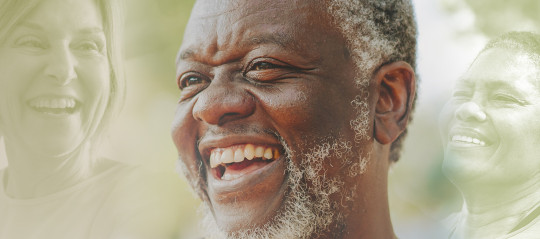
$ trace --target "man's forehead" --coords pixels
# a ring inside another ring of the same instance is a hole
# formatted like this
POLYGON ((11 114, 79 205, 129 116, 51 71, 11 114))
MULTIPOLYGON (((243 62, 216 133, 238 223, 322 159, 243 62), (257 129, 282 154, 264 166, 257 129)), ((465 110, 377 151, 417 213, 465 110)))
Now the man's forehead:
POLYGON ((315 10, 317 5, 313 0, 275 0, 271 1, 263 0, 198 0, 195 5, 191 14, 191 18, 195 18, 204 19, 221 17, 231 15, 243 16, 255 14, 261 14, 268 13, 275 9, 287 10, 301 8, 307 8, 303 10, 315 10))
MULTIPOLYGON (((285 1, 239 0, 226 1, 220 0, 199 0, 195 6, 186 31, 181 49, 177 57, 177 62, 190 58, 196 55, 214 52, 220 52, 226 49, 236 49, 243 48, 248 49, 255 45, 271 44, 278 45, 303 55, 302 49, 316 41, 320 41, 321 39, 302 39, 294 39, 303 34, 299 32, 317 31, 317 25, 321 30, 328 27, 328 21, 311 21, 315 16, 320 19, 321 15, 316 9, 321 8, 307 3, 312 1, 285 1)), ((315 56, 306 55, 307 59, 315 56)))

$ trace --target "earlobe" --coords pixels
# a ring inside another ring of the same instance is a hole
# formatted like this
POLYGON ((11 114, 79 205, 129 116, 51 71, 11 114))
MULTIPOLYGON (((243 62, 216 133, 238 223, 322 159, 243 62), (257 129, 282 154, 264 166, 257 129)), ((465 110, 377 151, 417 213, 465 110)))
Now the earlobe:
POLYGON ((405 62, 401 61, 388 64, 382 67, 378 70, 375 78, 377 86, 378 97, 375 109, 374 135, 376 140, 382 144, 387 144, 391 143, 405 130, 412 107, 415 95, 415 73, 411 66, 405 62))

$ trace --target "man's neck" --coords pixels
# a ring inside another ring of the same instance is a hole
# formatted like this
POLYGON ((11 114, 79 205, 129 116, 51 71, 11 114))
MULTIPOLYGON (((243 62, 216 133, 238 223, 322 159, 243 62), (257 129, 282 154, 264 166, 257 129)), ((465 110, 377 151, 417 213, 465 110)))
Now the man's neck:
POLYGON ((396 238, 394 233, 389 211, 388 194, 388 172, 389 164, 387 150, 380 150, 379 153, 373 152, 372 156, 366 166, 366 170, 361 174, 353 178, 356 182, 360 182, 354 190, 355 194, 348 208, 348 214, 345 215, 345 223, 343 239, 375 238, 388 239, 392 239, 396 238))

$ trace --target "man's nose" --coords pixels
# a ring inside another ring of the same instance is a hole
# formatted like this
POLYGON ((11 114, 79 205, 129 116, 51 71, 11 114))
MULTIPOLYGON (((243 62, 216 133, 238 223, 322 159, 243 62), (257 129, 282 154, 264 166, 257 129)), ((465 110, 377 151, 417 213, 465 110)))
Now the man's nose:
POLYGON ((67 85, 72 81, 78 77, 75 70, 76 61, 75 57, 72 53, 70 47, 62 45, 51 48, 49 60, 45 69, 45 73, 47 78, 51 80, 55 84, 62 86, 67 85))
POLYGON ((193 109, 193 117, 198 120, 203 121, 209 124, 220 126, 232 121, 248 117, 254 113, 256 106, 254 96, 243 87, 241 82, 225 81, 214 81, 205 89, 200 93, 193 109))
POLYGON ((483 122, 487 118, 486 114, 478 104, 472 101, 469 101, 459 106, 456 111, 456 117, 461 120, 466 121, 473 121, 483 122))

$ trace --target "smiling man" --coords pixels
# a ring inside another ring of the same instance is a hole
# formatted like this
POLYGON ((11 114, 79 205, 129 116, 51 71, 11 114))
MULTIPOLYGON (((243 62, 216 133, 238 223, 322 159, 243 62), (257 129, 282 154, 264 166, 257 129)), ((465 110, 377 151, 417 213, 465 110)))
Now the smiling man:
POLYGON ((177 59, 177 84, 181 91, 172 131, 184 173, 204 203, 209 238, 394 238, 387 201, 387 175, 390 164, 398 159, 401 142, 411 113, 415 92, 415 64, 416 30, 411 3, 405 0, 339 1, 282 0, 278 1, 246 0, 199 0, 194 6, 177 59))

